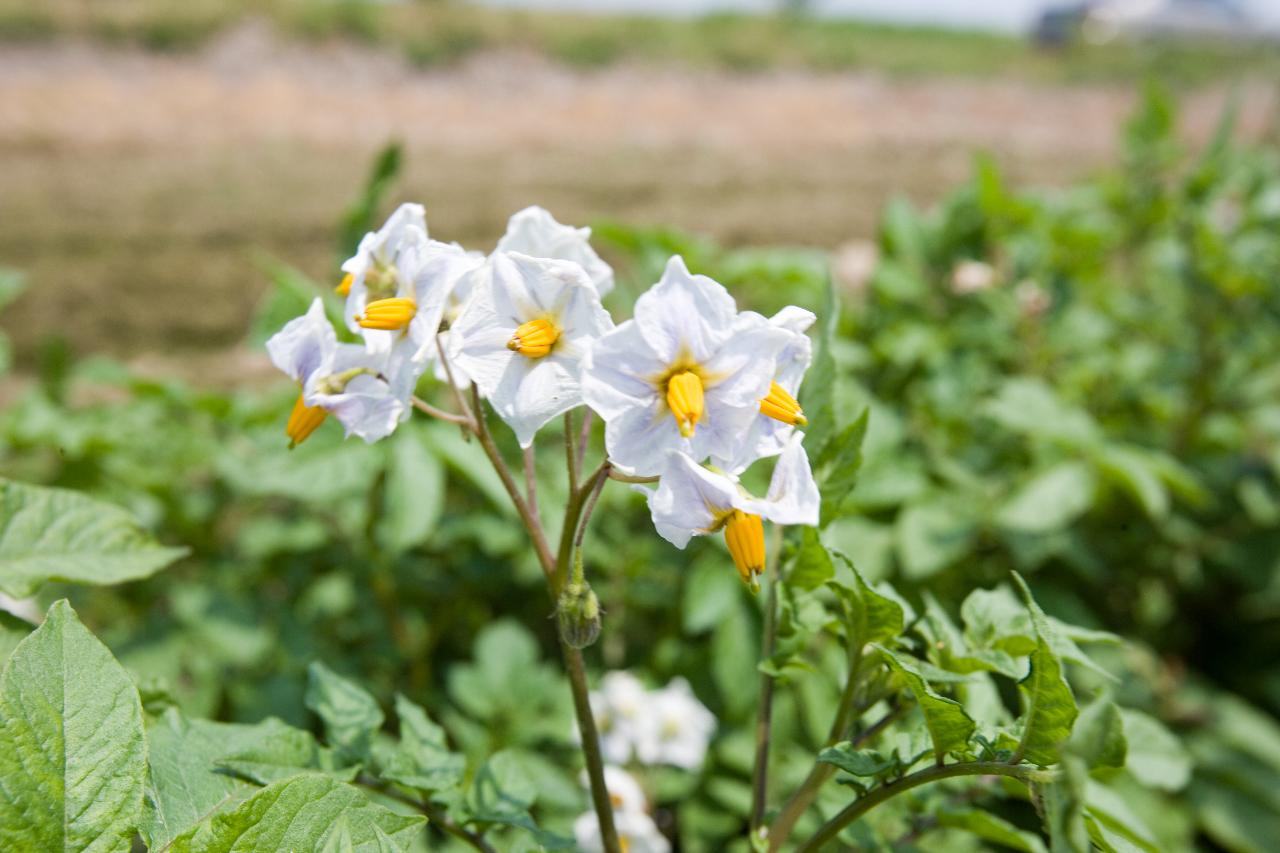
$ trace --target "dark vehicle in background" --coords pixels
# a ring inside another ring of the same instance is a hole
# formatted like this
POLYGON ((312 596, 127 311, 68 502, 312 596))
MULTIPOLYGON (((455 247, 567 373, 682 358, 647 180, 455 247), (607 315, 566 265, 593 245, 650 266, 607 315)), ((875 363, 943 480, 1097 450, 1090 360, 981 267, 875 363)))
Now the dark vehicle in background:
POLYGON ((1092 0, 1056 6, 1044 11, 1032 32, 1036 42, 1049 46, 1059 46, 1082 40, 1091 43, 1103 43, 1119 38, 1149 39, 1162 38, 1209 38, 1247 40, 1278 40, 1280 31, 1260 20, 1245 6, 1235 0, 1092 0))

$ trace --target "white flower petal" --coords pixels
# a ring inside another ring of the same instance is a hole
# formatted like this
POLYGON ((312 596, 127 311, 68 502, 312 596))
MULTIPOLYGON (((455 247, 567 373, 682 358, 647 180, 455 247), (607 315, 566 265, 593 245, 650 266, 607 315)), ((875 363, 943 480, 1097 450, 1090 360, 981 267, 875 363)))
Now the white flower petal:
POLYGON ((266 349, 274 365, 296 381, 303 383, 332 355, 337 345, 336 334, 326 317, 322 300, 316 296, 306 314, 289 322, 266 342, 266 349))
POLYGON ((353 378, 340 394, 308 393, 307 403, 325 408, 342 423, 348 437, 355 435, 369 442, 374 442, 391 434, 399 423, 408 417, 409 411, 405 404, 393 394, 387 382, 374 376, 363 375, 353 378))
POLYGON ((602 260, 589 244, 591 228, 576 228, 557 222, 549 212, 539 206, 531 206, 513 215, 509 221, 507 231, 497 244, 496 252, 516 252, 538 258, 560 259, 578 263, 584 270, 602 298, 614 288, 614 277, 612 268, 602 260))
POLYGON ((673 363, 684 356, 700 363, 709 358, 730 335, 736 312, 735 302, 722 285, 705 276, 690 274, 680 256, 672 256, 660 280, 638 299, 635 306, 634 317, 651 349, 666 363, 673 363))
POLYGON ((667 457, 657 488, 649 497, 649 506, 654 523, 660 534, 678 548, 684 548, 691 537, 709 532, 716 524, 720 515, 732 508, 738 499, 739 488, 734 480, 700 466, 686 454, 672 451, 667 457))
POLYGON ((588 405, 605 420, 609 421, 636 407, 654 407, 659 403, 658 393, 653 380, 665 371, 666 365, 648 345, 638 325, 633 320, 624 322, 595 341, 583 361, 583 395, 588 405))
POLYGON ((803 436, 797 433, 790 440, 779 458, 774 470, 765 500, 752 499, 740 507, 745 511, 753 512, 778 524, 817 526, 819 520, 821 497, 813 477, 807 454, 801 443, 803 436))

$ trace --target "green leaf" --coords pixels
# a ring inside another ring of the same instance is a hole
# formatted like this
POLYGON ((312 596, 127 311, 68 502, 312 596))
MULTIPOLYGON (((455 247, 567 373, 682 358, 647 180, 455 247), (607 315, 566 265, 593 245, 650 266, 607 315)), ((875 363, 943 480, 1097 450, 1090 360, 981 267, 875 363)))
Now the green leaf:
POLYGON ((1125 767, 1128 748, 1120 709, 1109 698, 1103 697, 1094 701, 1080 713, 1068 743, 1069 750, 1083 759, 1090 771, 1103 771, 1125 767))
POLYGON ((498 474, 494 471, 483 450, 475 442, 464 439, 456 425, 434 421, 426 427, 425 432, 438 458, 444 462, 455 472, 470 482, 484 495, 491 505, 500 515, 514 517, 515 510, 498 474))
POLYGON ((340 844, 345 835, 355 853, 379 853, 389 840, 401 851, 421 832, 425 817, 401 815, 370 802, 359 789, 323 775, 304 774, 274 783, 260 791, 229 812, 218 814, 176 839, 170 849, 175 853, 260 853, 264 851, 293 851, 324 850, 336 834, 340 844))
POLYGON ((904 574, 913 579, 925 578, 943 569, 968 552, 976 532, 976 526, 967 513, 949 499, 934 497, 906 507, 898 516, 896 528, 896 540, 904 574))
POLYGON ((873 749, 854 749, 849 741, 844 741, 821 751, 817 759, 820 763, 827 763, 855 776, 862 777, 873 777, 897 766, 897 758, 886 756, 873 749))
POLYGON ((682 610, 684 631, 689 634, 699 634, 711 629, 733 609, 739 597, 741 583, 735 572, 727 571, 718 561, 702 560, 695 564, 688 573, 683 585, 682 610))
POLYGON ((1085 464, 1078 462, 1064 462, 1043 471, 1019 489, 997 512, 997 521, 1005 527, 1028 532, 1042 533, 1065 527, 1088 509, 1092 503, 1095 486, 1092 470, 1085 464))
POLYGON ((1090 779, 1086 784, 1087 817, 1100 824, 1098 835, 1109 840, 1112 847, 1125 845, 1149 853, 1161 853, 1159 845, 1151 831, 1129 807, 1117 792, 1090 779))
POLYGON ((1170 507, 1170 497, 1158 470, 1141 450, 1121 445, 1114 445, 1104 448, 1097 456, 1098 469, 1109 480, 1136 500, 1146 514, 1153 519, 1161 519, 1167 515, 1170 507))
POLYGON ((841 604, 845 623, 848 631, 848 642, 861 646, 869 643, 888 642, 902 633, 904 625, 904 612, 901 604, 871 588, 848 557, 837 551, 831 551, 833 555, 841 561, 851 574, 854 581, 851 585, 837 578, 828 582, 827 586, 833 590, 841 604))
POLYGON ((228 771, 260 785, 266 785, 309 771, 324 772, 342 781, 352 781, 359 769, 358 764, 340 769, 332 750, 322 747, 310 732, 292 727, 278 720, 271 719, 257 726, 259 736, 255 741, 237 749, 224 749, 219 755, 217 764, 228 771))
POLYGON ((1011 823, 989 812, 977 809, 943 809, 935 814, 940 827, 959 829, 966 831, 984 840, 1026 853, 1046 853, 1047 848, 1041 838, 1036 834, 1020 829, 1011 823))
POLYGON ((1088 831, 1085 822, 1085 786, 1087 782, 1087 773, 1083 760, 1068 754, 1064 759, 1055 780, 1043 787, 1041 799, 1044 804, 1045 822, 1050 839, 1050 850, 1054 853, 1091 853, 1088 831))
POLYGON ((932 741, 936 758, 940 764, 948 753, 965 752, 977 725, 959 702, 940 696, 930 688, 914 663, 898 656, 879 645, 878 650, 883 654, 890 667, 903 678, 922 712, 932 741))
POLYGON ((141 703, 133 681, 108 650, 81 623, 65 599, 51 606, 43 624, 17 646, 0 678, 0 849, 40 851, 129 851, 142 813, 147 760, 141 703))
POLYGON ((423 709, 402 695, 396 694, 396 710, 400 725, 400 741, 398 748, 384 749, 380 745, 375 748, 381 777, 422 791, 443 791, 460 785, 465 775, 466 765, 464 756, 452 752, 448 749, 444 730, 431 721, 423 709))
POLYGON ((381 544, 391 552, 400 553, 423 544, 433 534, 442 512, 445 493, 445 477, 443 466, 423 442, 418 429, 405 425, 387 443, 387 468, 383 510, 379 516, 378 533, 381 544))
POLYGON ((832 275, 828 269, 825 281, 823 308, 818 320, 817 339, 812 362, 801 389, 799 397, 809 422, 806 432, 806 439, 809 446, 821 452, 828 443, 836 422, 836 406, 837 370, 832 348, 838 322, 839 304, 832 275))
POLYGON ((146 807, 139 831, 150 849, 159 849, 218 810, 231 808, 258 790, 256 786, 223 772, 216 763, 220 757, 269 741, 285 725, 274 719, 255 725, 242 725, 187 719, 171 707, 147 732, 149 775, 146 807))
POLYGON ((376 700, 355 682, 338 675, 318 660, 309 666, 305 705, 323 719, 327 740, 345 758, 360 760, 369 756, 373 735, 382 727, 384 716, 376 700))
POLYGON ((817 529, 810 527, 802 527, 800 544, 795 558, 787 577, 787 583, 804 590, 813 590, 832 578, 835 572, 830 556, 821 541, 817 529))
POLYGON ((837 434, 823 447, 815 463, 814 468, 821 494, 820 526, 824 527, 836 517, 841 506, 856 484, 863 458, 862 447, 868 424, 870 409, 866 407, 860 415, 837 434))
POLYGON ((127 511, 69 490, 32 486, 0 478, 0 592, 17 598, 30 596, 46 581, 107 585, 148 577, 186 554, 188 549, 161 546, 145 533, 127 511))
POLYGON ((1144 785, 1168 791, 1179 791, 1190 781, 1192 767, 1191 759, 1179 739, 1158 721, 1142 712, 1131 709, 1121 709, 1121 714, 1127 747, 1127 770, 1144 785))
POLYGON ((1060 746, 1070 737, 1078 712, 1074 697, 1062 673, 1061 663, 1051 647, 1048 637, 1052 629, 1020 575, 1014 572, 1014 578, 1020 589, 1031 615, 1036 637, 1036 648, 1031 652, 1029 674, 1018 684, 1024 700, 1024 713, 1021 719, 1023 731, 1016 753, 1020 758, 1042 766, 1048 766, 1057 763, 1060 757, 1060 746))
POLYGON ((525 813, 537 798, 537 785, 528 775, 515 753, 503 751, 495 754, 488 759, 476 774, 469 791, 468 802, 471 813, 479 820, 525 813))

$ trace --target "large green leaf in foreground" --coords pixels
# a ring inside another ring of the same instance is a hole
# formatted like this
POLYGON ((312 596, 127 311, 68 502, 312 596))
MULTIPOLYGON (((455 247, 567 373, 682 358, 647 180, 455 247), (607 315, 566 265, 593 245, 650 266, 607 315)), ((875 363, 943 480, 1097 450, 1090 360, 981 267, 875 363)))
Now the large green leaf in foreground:
POLYGON ((170 849, 175 853, 263 853, 333 849, 351 850, 355 853, 376 853, 405 849, 426 820, 422 817, 401 815, 370 802, 359 789, 324 775, 304 774, 277 782, 263 789, 230 812, 215 815, 210 821, 176 839, 170 849))
POLYGON ((140 529, 130 514, 120 508, 68 490, 41 487, 0 479, 0 592, 16 597, 31 596, 42 583, 52 580, 101 585, 118 583, 149 576, 186 554, 186 549, 161 546, 140 529))
POLYGON ((142 811, 146 764, 146 750, 140 701, 133 682, 111 654, 82 624, 65 600, 51 606, 44 624, 18 645, 0 678, 0 850, 52 852, 57 851, 128 851, 142 811))

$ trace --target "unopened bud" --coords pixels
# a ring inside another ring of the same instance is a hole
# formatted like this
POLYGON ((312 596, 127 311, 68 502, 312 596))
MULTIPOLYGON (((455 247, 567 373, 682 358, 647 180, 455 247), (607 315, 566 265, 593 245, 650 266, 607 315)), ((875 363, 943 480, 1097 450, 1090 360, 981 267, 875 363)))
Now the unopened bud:
POLYGON ((559 597, 555 614, 560 635, 566 644, 574 648, 581 649, 593 644, 598 637, 601 627, 601 614, 597 596, 587 582, 574 579, 565 585, 559 597))

